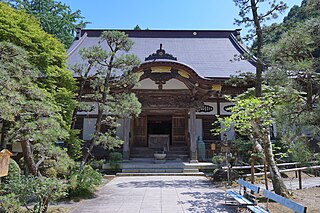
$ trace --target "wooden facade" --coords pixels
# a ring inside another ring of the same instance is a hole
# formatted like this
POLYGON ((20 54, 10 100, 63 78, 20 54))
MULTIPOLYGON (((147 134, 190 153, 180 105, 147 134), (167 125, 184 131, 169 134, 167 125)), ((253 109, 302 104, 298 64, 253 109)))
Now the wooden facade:
MULTIPOLYGON (((124 31, 137 43, 132 53, 137 55, 142 61, 142 65, 133 72, 140 77, 140 83, 130 89, 135 93, 142 105, 142 113, 137 117, 130 119, 130 115, 119 120, 120 126, 117 130, 117 135, 124 140, 123 155, 126 160, 135 157, 150 157, 147 153, 159 151, 165 151, 175 158, 183 157, 193 162, 197 162, 197 140, 204 140, 206 147, 206 159, 212 156, 211 143, 218 147, 222 137, 212 134, 211 130, 216 127, 211 124, 216 120, 217 115, 226 116, 231 113, 227 109, 231 104, 224 99, 224 95, 234 95, 242 93, 247 87, 232 86, 225 83, 232 74, 236 74, 238 70, 251 71, 255 70, 253 63, 247 60, 230 63, 235 54, 244 54, 245 50, 238 42, 236 38, 238 31, 157 31, 152 30, 148 31, 124 31), (187 150, 186 154, 181 150, 187 150)), ((82 30, 78 39, 68 52, 69 56, 69 64, 81 60, 77 52, 80 47, 92 44, 102 31, 82 30)), ((87 139, 93 128, 90 119, 94 119, 95 113, 92 111, 91 115, 79 114, 82 125, 78 125, 83 134, 83 138, 87 139)))

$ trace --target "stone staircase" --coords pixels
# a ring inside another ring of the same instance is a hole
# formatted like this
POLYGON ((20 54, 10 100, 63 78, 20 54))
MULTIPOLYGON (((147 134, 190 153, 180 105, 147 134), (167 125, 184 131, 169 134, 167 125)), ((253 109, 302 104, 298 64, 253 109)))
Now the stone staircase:
MULTIPOLYGON (((203 163, 189 163, 189 149, 185 144, 179 145, 170 146, 170 150, 165 154, 167 154, 165 162, 159 162, 155 161, 154 156, 155 150, 147 147, 132 147, 130 151, 130 160, 124 161, 121 165, 121 173, 117 173, 117 176, 153 176, 157 175, 164 176, 201 176, 205 174, 199 171, 199 167, 200 169, 203 167, 203 163)), ((103 169, 108 170, 111 165, 105 164, 103 169)))
MULTIPOLYGON (((187 161, 189 157, 189 149, 187 146, 183 145, 173 145, 175 146, 170 146, 169 151, 165 153, 167 153, 166 159, 169 160, 175 160, 179 159, 183 161, 187 161)), ((132 147, 130 151, 130 158, 132 159, 147 158, 151 158, 155 157, 153 155, 155 151, 154 149, 151 149, 147 147, 132 147)))
POLYGON ((150 176, 155 175, 165 176, 169 175, 182 176, 194 176, 203 175, 203 173, 199 172, 199 170, 197 166, 190 165, 187 163, 183 162, 180 160, 168 160, 164 163, 154 163, 154 158, 135 158, 126 163, 122 163, 122 171, 121 173, 117 173, 118 176, 137 176, 146 175, 150 176))

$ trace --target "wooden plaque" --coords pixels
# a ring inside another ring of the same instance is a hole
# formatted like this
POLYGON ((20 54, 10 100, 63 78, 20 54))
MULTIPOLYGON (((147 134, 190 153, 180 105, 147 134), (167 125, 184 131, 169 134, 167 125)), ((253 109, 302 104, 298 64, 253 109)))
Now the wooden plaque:
POLYGON ((0 177, 3 177, 8 175, 9 166, 10 160, 10 156, 12 156, 12 153, 6 149, 3 149, 0 153, 0 177))
POLYGON ((216 150, 216 144, 211 144, 211 150, 216 150))

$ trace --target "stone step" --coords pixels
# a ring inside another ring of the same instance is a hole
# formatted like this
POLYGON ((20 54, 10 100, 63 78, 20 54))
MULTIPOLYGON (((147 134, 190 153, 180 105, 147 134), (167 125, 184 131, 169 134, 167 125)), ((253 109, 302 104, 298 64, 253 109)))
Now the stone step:
POLYGON ((206 175, 202 172, 197 172, 199 173, 117 173, 116 176, 204 176, 206 175))
POLYGON ((177 154, 179 155, 173 154, 169 154, 168 156, 167 154, 167 159, 170 160, 174 160, 179 159, 183 161, 184 161, 188 160, 189 156, 190 155, 185 155, 177 154))
POLYGON ((122 169, 122 173, 183 173, 183 168, 152 168, 134 168, 128 168, 126 169, 122 169))
POLYGON ((187 154, 190 152, 188 151, 171 151, 167 152, 167 154, 187 154))
POLYGON ((172 147, 172 146, 168 149, 171 151, 172 150, 176 150, 174 151, 179 150, 183 150, 188 151, 189 149, 189 148, 184 146, 180 146, 172 147))
POLYGON ((183 171, 183 173, 199 173, 199 169, 186 169, 186 167, 183 171))
POLYGON ((146 154, 142 153, 142 154, 135 153, 131 153, 130 156, 130 158, 154 158, 153 152, 152 154, 146 154))

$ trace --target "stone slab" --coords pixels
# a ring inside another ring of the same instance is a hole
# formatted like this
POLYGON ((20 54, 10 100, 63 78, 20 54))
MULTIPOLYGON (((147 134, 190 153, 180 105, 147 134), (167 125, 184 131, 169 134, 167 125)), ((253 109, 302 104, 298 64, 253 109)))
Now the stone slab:
POLYGON ((72 213, 85 212, 107 212, 120 213, 124 212, 135 213, 151 212, 168 213, 172 212, 176 213, 183 212, 185 213, 190 212, 223 212, 235 212, 238 210, 234 207, 224 205, 224 191, 215 188, 207 178, 202 176, 132 176, 130 177, 117 177, 115 178, 99 190, 96 197, 85 201, 72 211, 72 213))

